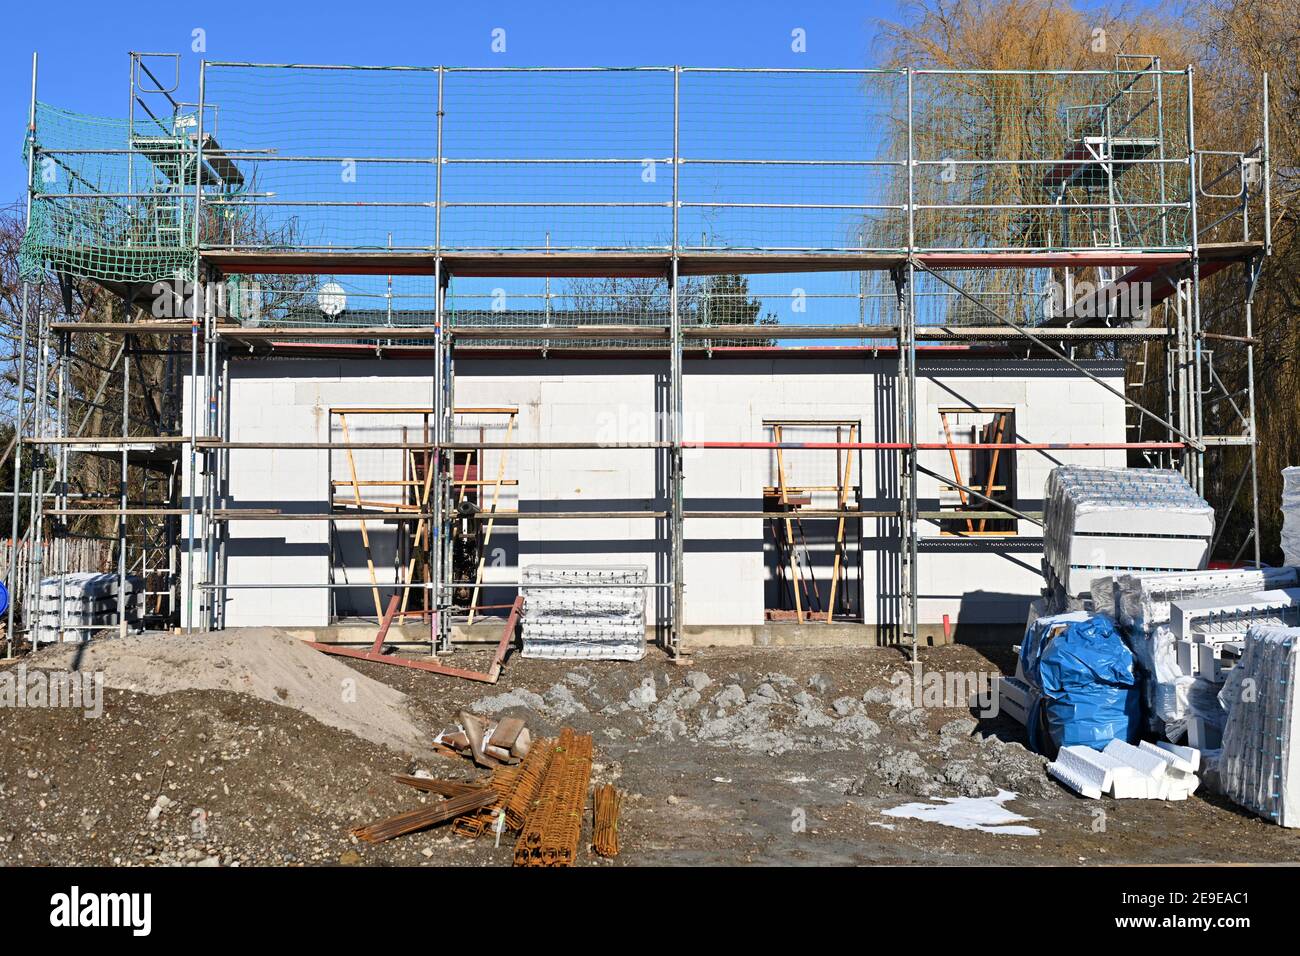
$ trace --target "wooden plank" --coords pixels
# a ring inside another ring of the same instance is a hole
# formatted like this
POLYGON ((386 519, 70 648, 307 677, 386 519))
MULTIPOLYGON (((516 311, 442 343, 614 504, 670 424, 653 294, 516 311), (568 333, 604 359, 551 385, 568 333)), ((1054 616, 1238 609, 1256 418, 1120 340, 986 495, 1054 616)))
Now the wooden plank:
MULTIPOLYGON (((996 479, 998 464, 1002 449, 999 447, 994 450, 986 488, 984 494, 986 498, 991 497, 994 483, 996 479)), ((994 444, 1000 445, 1003 441, 1008 413, 1003 412, 998 415, 998 424, 994 444)), ((985 532, 987 519, 981 519, 978 530, 981 534, 985 532)))
MULTIPOLYGON (((475 616, 477 603, 480 591, 488 546, 490 542, 495 522, 494 515, 488 522, 478 563, 467 623, 472 624, 475 616)), ((501 484, 504 474, 507 453, 506 449, 502 449, 499 459, 497 481, 493 494, 491 512, 495 515, 499 501, 501 484)), ((513 415, 508 419, 506 437, 507 446, 512 436, 517 416, 513 415)))
MULTIPOLYGON (((964 484, 957 457, 955 448, 949 447, 949 453, 954 472, 954 480, 959 486, 964 484)), ((946 441, 950 446, 954 445, 947 410, 941 410, 940 415, 944 430, 946 441)), ((964 488, 958 487, 959 496, 963 509, 968 508, 968 498, 964 488)), ((972 522, 967 518, 967 531, 973 530, 972 522)))
MULTIPOLYGON (((797 556, 793 538, 793 533, 790 515, 787 507, 784 522, 789 550, 792 579, 792 587, 795 599, 795 608, 800 620, 802 620, 802 603, 799 588, 802 579, 798 572, 797 556)), ((787 491, 782 449, 777 447, 778 478, 782 505, 788 505, 789 501, 787 491)), ((775 440, 778 444, 782 442, 782 426, 778 425, 773 427, 775 440)))
MULTIPOLYGON (((835 600, 841 566, 846 517, 841 513, 838 522, 834 561, 827 612, 827 623, 832 623, 835 607, 835 600)), ((839 485, 837 499, 837 507, 842 513, 846 508, 848 488, 851 480, 853 453, 847 452, 843 480, 839 485)), ((857 425, 849 425, 849 441, 854 443, 857 425)), ((837 427, 837 442, 839 438, 839 427, 837 427)), ((837 464, 837 480, 838 476, 838 462, 837 464)))
MULTIPOLYGON (((379 591, 377 584, 377 578, 367 526, 365 520, 360 518, 360 531, 366 554, 367 563, 377 618, 382 618, 383 614, 379 591)), ((356 507, 361 507, 360 486, 356 484, 358 475, 350 442, 349 432, 345 415, 341 415, 340 420, 344 441, 347 445, 346 453, 353 486, 356 507)))
MULTIPOLYGON (((404 623, 418 553, 425 536, 427 525, 426 517, 421 517, 413 537, 412 553, 408 562, 405 585, 402 594, 401 609, 402 619, 404 623)), ((427 509, 428 501, 436 468, 436 464, 431 453, 425 468, 426 472, 419 505, 422 510, 427 509)), ((415 464, 414 451, 408 452, 411 457, 413 475, 415 464)))

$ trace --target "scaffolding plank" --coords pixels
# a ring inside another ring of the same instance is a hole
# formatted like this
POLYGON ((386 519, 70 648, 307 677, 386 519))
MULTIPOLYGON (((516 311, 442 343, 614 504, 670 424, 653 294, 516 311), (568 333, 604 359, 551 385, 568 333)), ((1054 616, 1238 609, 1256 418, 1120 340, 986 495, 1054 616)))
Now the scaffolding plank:
MULTIPOLYGON (((674 255, 668 250, 587 250, 552 252, 483 249, 447 251, 441 257, 445 275, 492 277, 665 277, 670 274, 674 255)), ((438 257, 434 250, 290 250, 209 248, 200 252, 204 262, 226 274, 321 274, 434 275, 438 257)), ((885 271, 907 263, 906 250, 867 252, 815 250, 686 250, 677 251, 678 275, 705 275, 840 271, 885 271)), ((1175 265, 1190 261, 1191 250, 1094 249, 1064 250, 1036 249, 1019 251, 959 250, 918 252, 915 257, 922 266, 935 269, 1175 265)), ((1262 252, 1262 242, 1204 244, 1198 251, 1202 259, 1242 260, 1262 252)))

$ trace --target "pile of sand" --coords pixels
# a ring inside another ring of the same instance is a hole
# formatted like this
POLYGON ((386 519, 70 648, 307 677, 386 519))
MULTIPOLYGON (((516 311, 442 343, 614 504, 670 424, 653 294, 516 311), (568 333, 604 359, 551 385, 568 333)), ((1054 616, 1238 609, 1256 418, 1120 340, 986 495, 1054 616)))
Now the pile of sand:
POLYGON ((238 630, 178 636, 152 634, 97 640, 86 645, 64 644, 53 646, 30 658, 29 667, 103 672, 105 687, 157 696, 187 690, 219 690, 245 694, 300 711, 323 723, 400 751, 419 754, 428 752, 428 737, 416 723, 408 707, 406 695, 303 643, 300 639, 275 628, 243 628, 238 630))

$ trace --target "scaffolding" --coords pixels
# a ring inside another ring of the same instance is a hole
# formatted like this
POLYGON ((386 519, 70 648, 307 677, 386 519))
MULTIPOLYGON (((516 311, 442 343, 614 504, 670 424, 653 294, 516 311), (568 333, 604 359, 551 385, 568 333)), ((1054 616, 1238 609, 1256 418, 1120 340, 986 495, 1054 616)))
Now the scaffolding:
MULTIPOLYGON (((965 480, 920 465, 918 453, 967 451, 1124 450, 1136 461, 1179 468, 1202 491, 1207 456, 1245 445, 1251 458, 1230 505, 1248 484, 1255 561, 1259 559, 1251 300, 1270 241, 1267 76, 1262 141, 1244 152, 1211 152, 1196 147, 1194 71, 1166 69, 1154 56, 1119 56, 1112 70, 1054 70, 381 67, 202 62, 195 103, 180 101, 180 59, 173 54, 130 53, 130 112, 125 122, 81 117, 38 101, 35 56, 25 153, 29 179, 13 533, 25 495, 34 563, 7 569, 30 583, 68 568, 41 564, 44 537, 58 538, 69 515, 116 518, 120 576, 136 566, 164 567, 167 624, 220 629, 226 597, 234 587, 362 588, 383 617, 380 591, 420 592, 434 652, 450 649, 453 622, 475 615, 483 571, 460 580, 455 541, 519 516, 465 505, 463 490, 489 450, 551 449, 616 458, 644 451, 664 462, 664 495, 644 511, 547 511, 528 518, 650 518, 663 523, 669 554, 666 579, 647 585, 662 595, 661 644, 676 655, 683 632, 685 522, 693 518, 755 518, 754 512, 686 510, 684 453, 726 448, 782 457, 816 449, 836 453, 835 506, 809 513, 837 522, 836 582, 845 522, 883 521, 897 544, 897 640, 916 647, 918 523, 966 521, 978 535, 994 513, 1042 524, 997 492, 998 467, 965 480), (231 457, 252 449, 394 450, 417 497, 379 507, 385 521, 416 523, 408 558, 428 544, 428 577, 339 582, 236 586, 224 578, 227 522, 294 519, 334 523, 370 510, 354 464, 320 514, 234 506, 225 492, 231 457), (779 348, 791 341, 897 356, 896 391, 890 440, 865 442, 851 422, 830 441, 701 441, 684 432, 683 361, 728 346, 779 348), (630 442, 466 440, 456 431, 457 356, 508 349, 563 355, 592 348, 625 350, 664 362, 667 417, 653 437, 630 442), (432 398, 416 438, 314 442, 249 442, 228 437, 230 363, 271 355, 311 355, 324 346, 370 356, 401 353, 427 358, 432 398), (1124 401, 1135 434, 1120 442, 1065 445, 1028 441, 1001 428, 966 443, 920 441, 916 412, 917 349, 953 344, 1060 362, 1124 401), (85 436, 69 416, 68 369, 83 334, 122 337, 121 393, 131 394, 131 356, 146 336, 190 373, 188 397, 169 373, 166 421, 146 429, 123 413, 120 434, 85 436), (1085 358, 1137 356, 1143 371, 1152 346, 1162 354, 1164 408, 1153 409, 1087 370, 1085 358), (788 295, 838 300, 834 321, 783 321, 742 281, 797 274, 811 286, 788 295), (74 507, 69 498, 69 455, 105 455, 120 463, 120 493, 113 507, 74 507), (63 287, 88 279, 121 300, 124 321, 84 322, 34 292, 52 274, 63 287), (892 507, 865 511, 852 500, 838 470, 864 450, 890 457, 892 507), (1227 335, 1201 309, 1201 280, 1226 269, 1240 269, 1243 335, 1227 335), (1247 386, 1231 394, 1215 371, 1215 349, 1244 349, 1247 386), (960 508, 923 512, 916 491, 922 474, 960 495, 960 508), (1206 403, 1227 401, 1240 426, 1233 434, 1206 434, 1206 403), (131 475, 151 470, 166 479, 153 500, 128 502, 131 475), (22 452, 37 456, 33 482, 23 488, 22 452), (857 283, 850 294, 827 291, 834 275, 857 283), (26 409, 25 376, 34 376, 36 397, 26 409), (516 282, 508 294, 484 282, 516 282)), ((784 557, 798 566, 793 530, 784 557)))

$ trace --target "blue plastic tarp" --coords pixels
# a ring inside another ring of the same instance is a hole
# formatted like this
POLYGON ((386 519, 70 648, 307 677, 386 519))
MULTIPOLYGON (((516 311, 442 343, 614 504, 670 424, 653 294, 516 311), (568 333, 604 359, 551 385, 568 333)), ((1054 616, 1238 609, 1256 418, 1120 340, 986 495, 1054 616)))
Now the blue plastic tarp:
POLYGON ((1111 618, 1101 615, 1068 615, 1075 620, 1039 619, 1028 629, 1021 650, 1022 671, 1026 680, 1040 692, 1048 733, 1055 748, 1081 744, 1100 750, 1113 738, 1135 743, 1141 731, 1141 695, 1134 657, 1111 618))

